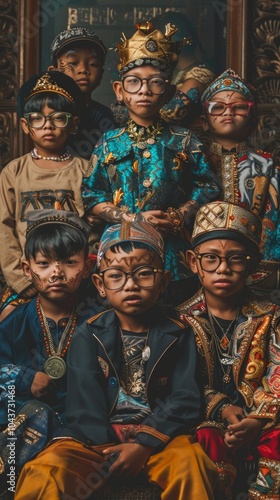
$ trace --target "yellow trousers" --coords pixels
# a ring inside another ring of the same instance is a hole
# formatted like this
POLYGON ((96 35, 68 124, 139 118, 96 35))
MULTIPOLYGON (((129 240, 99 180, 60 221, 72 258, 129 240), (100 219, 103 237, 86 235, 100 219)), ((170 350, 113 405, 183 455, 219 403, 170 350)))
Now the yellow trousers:
MULTIPOLYGON (((86 447, 81 443, 68 438, 57 440, 35 458, 24 466, 18 480, 15 496, 15 500, 72 500, 85 499, 102 487, 109 477, 108 470, 108 465, 101 453, 108 445, 91 447, 86 447)), ((213 490, 217 481, 218 475, 217 469, 198 443, 192 443, 192 439, 187 436, 179 436, 170 442, 163 451, 150 457, 146 465, 149 481, 157 483, 163 490, 161 496, 162 500, 214 500, 213 490)))

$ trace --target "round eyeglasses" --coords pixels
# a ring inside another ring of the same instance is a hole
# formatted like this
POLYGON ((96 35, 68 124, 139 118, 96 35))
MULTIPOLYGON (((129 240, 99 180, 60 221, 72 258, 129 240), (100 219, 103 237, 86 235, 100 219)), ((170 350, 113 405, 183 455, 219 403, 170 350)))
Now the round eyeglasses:
POLYGON ((223 114, 227 108, 230 108, 232 113, 235 115, 245 116, 248 115, 251 109, 254 105, 254 103, 250 101, 239 101, 230 103, 226 103, 217 101, 206 101, 203 105, 205 106, 209 114, 214 116, 218 116, 223 114))
POLYGON ((229 269, 235 272, 242 272, 247 269, 251 259, 251 255, 237 254, 232 254, 225 257, 221 257, 213 253, 201 253, 196 255, 196 259, 200 260, 200 265, 203 270, 207 272, 213 272, 217 270, 221 264, 222 261, 225 260, 229 269))
POLYGON ((42 128, 49 119, 53 126, 57 128, 64 128, 68 125, 69 119, 72 119, 72 114, 64 112, 54 112, 49 115, 45 115, 39 112, 33 112, 25 114, 24 113, 24 117, 27 122, 29 127, 37 129, 42 128))
POLYGON ((154 284, 157 273, 163 273, 163 270, 150 266, 140 266, 133 271, 127 272, 117 268, 110 268, 106 269, 99 273, 103 280, 104 285, 107 289, 112 290, 116 290, 120 289, 124 286, 130 276, 138 286, 142 288, 151 288, 154 284))
POLYGON ((166 89, 166 84, 169 83, 169 80, 160 77, 140 78, 136 76, 126 76, 122 78, 122 85, 125 91, 132 94, 139 92, 145 81, 149 91, 156 95, 160 95, 164 93, 166 89))

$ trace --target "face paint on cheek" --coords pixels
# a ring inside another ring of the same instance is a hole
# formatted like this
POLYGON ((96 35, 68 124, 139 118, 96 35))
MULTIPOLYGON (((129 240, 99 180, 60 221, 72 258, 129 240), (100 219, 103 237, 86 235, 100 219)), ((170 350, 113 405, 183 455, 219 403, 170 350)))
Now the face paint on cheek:
POLYGON ((47 283, 47 278, 41 278, 39 274, 32 270, 32 267, 30 270, 32 278, 34 284, 38 290, 42 290, 44 286, 45 283, 47 283))
POLYGON ((68 70, 70 73, 74 73, 74 69, 72 65, 71 64, 60 60, 60 62, 59 67, 61 72, 64 72, 68 70))
POLYGON ((124 103, 128 105, 129 107, 131 104, 131 98, 129 98, 125 97, 124 99, 124 103))

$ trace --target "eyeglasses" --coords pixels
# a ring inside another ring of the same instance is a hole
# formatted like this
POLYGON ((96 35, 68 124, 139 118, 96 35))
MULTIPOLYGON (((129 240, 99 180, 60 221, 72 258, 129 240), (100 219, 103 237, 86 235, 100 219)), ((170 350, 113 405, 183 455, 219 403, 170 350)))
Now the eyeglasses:
POLYGON ((229 269, 235 272, 242 272, 247 269, 249 262, 250 264, 251 257, 250 255, 238 254, 232 254, 225 257, 221 257, 213 253, 202 253, 195 256, 200 262, 201 267, 204 271, 209 272, 213 272, 217 270, 223 260, 225 260, 229 269))
POLYGON ((42 113, 38 112, 32 112, 24 115, 24 117, 27 121, 29 127, 37 129, 42 128, 45 124, 47 120, 50 120, 54 127, 59 128, 65 128, 68 124, 70 118, 72 118, 72 114, 64 112, 55 112, 47 116, 42 113))
POLYGON ((170 80, 159 77, 155 77, 147 78, 142 79, 136 76, 126 76, 122 78, 122 85, 125 91, 132 94, 137 93, 142 87, 144 82, 146 82, 149 91, 156 95, 160 95, 164 93, 166 89, 166 85, 170 80))
POLYGON ((214 116, 218 116, 223 114, 228 107, 231 108, 232 113, 235 115, 245 116, 248 115, 251 109, 254 105, 254 103, 250 101, 239 101, 230 103, 226 103, 217 101, 206 101, 206 102, 202 104, 206 107, 209 114, 214 116))
POLYGON ((162 269, 155 268, 151 266, 141 266, 130 272, 126 272, 117 268, 109 268, 99 273, 103 280, 104 286, 108 289, 112 290, 116 290, 120 289, 124 286, 130 276, 138 286, 142 288, 151 288, 154 284, 157 273, 163 273, 162 269))

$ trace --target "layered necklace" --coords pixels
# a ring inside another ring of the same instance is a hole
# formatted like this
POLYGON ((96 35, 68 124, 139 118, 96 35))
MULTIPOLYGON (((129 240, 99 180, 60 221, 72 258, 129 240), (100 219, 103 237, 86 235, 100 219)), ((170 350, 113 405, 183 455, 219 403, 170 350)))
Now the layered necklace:
POLYGON ((49 160, 60 162, 66 161, 70 159, 72 155, 67 151, 65 151, 62 155, 58 156, 52 156, 48 157, 42 156, 39 154, 38 153, 37 148, 35 148, 31 151, 31 155, 33 159, 38 159, 49 160))
POLYGON ((233 354, 233 345, 234 335, 232 335, 238 315, 239 311, 237 313, 235 317, 229 324, 225 329, 214 315, 208 310, 209 321, 211 326, 213 342, 215 349, 223 374, 222 381, 228 384, 231 380, 230 371, 235 358, 233 354), (217 332, 217 326, 222 334, 221 339, 217 332))
POLYGON ((66 373, 66 364, 63 358, 68 350, 71 341, 77 322, 77 315, 74 307, 60 339, 57 350, 55 350, 52 336, 48 322, 38 297, 36 301, 36 306, 39 317, 40 323, 43 333, 45 345, 48 357, 44 365, 44 372, 54 379, 60 379, 66 373))
POLYGON ((130 138, 138 149, 146 149, 147 144, 155 144, 157 135, 161 134, 164 128, 162 120, 159 120, 155 125, 151 125, 147 127, 137 125, 134 121, 130 119, 127 124, 126 129, 130 138))
MULTIPOLYGON (((145 338, 139 335, 139 341, 131 343, 128 335, 124 335, 120 326, 120 332, 122 343, 122 349, 124 362, 123 377, 123 382, 127 390, 131 395, 139 397, 139 396, 144 390, 143 382, 144 368, 144 363, 146 363, 150 357, 151 353, 150 347, 148 346, 149 330, 146 333, 145 338), (144 343, 144 347, 142 348, 143 343, 144 343)), ((136 337, 137 333, 133 336, 136 337)))

